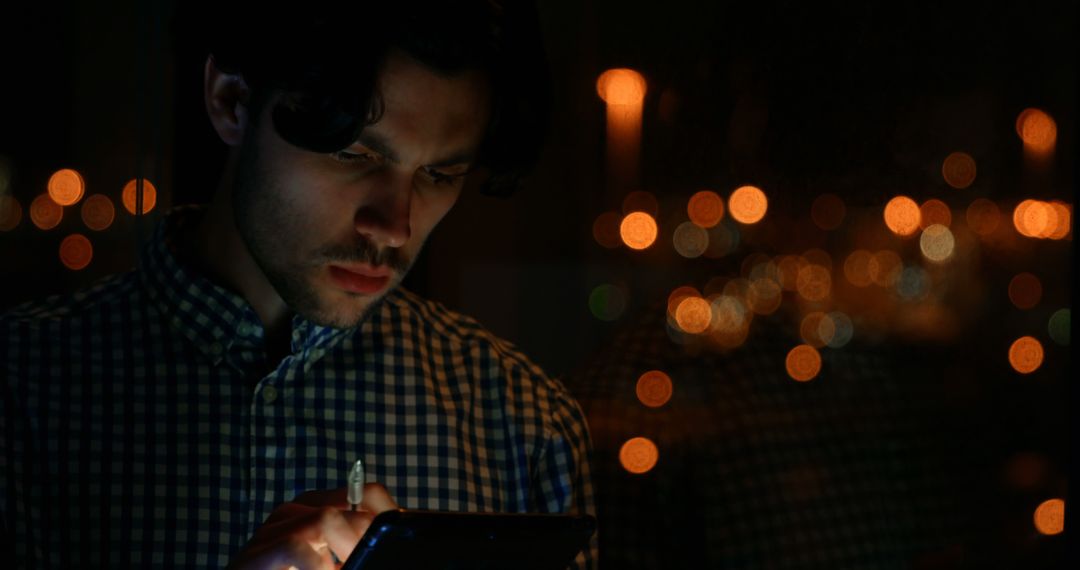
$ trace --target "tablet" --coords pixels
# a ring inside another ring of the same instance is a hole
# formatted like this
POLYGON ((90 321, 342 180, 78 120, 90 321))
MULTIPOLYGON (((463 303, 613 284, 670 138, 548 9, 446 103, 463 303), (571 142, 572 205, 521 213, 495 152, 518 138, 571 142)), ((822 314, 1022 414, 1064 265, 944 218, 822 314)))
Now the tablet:
POLYGON ((477 513, 465 513, 398 509, 378 514, 352 554, 344 564, 341 570, 379 570, 420 568, 438 570, 495 569, 564 570, 586 546, 596 527, 596 519, 590 515, 477 513))

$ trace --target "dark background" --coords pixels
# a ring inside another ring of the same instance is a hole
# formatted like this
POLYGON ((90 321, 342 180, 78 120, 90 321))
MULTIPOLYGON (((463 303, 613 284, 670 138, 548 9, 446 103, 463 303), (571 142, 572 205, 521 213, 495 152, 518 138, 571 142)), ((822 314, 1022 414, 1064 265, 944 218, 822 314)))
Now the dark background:
MULTIPOLYGON (((792 2, 544 3, 540 8, 554 88, 555 112, 543 157, 525 192, 506 200, 467 194, 432 236, 407 285, 476 318, 495 333, 513 342, 556 377, 570 374, 611 341, 616 330, 676 286, 738 271, 740 262, 756 250, 779 255, 819 246, 841 261, 855 239, 842 232, 804 231, 814 197, 828 191, 843 198, 851 220, 880 218, 880 209, 892 195, 943 199, 952 206, 954 225, 963 223, 963 210, 975 196, 995 200, 1007 216, 1021 198, 1073 200, 1076 91, 1076 16, 1073 4, 1044 1, 999 4, 875 3, 842 8, 792 2), (668 239, 688 196, 706 187, 725 195, 746 182, 761 186, 771 198, 769 216, 760 228, 745 231, 739 250, 720 260, 683 260, 664 243, 643 254, 602 248, 592 239, 592 222, 601 212, 618 210, 626 191, 644 189, 656 194, 661 206, 661 241, 668 239), (594 91, 598 73, 613 67, 633 67, 647 78, 640 188, 612 188, 604 174, 604 107, 594 91), (1045 109, 1059 125, 1055 160, 1042 171, 1027 167, 1012 123, 1027 106, 1045 109), (602 283, 618 283, 629 293, 625 318, 600 322, 589 312, 589 293, 602 283), (978 179, 969 191, 951 190, 940 178, 941 159, 959 149, 978 159, 978 179)), ((96 257, 87 269, 75 273, 62 267, 55 253, 62 237, 85 231, 74 208, 56 230, 38 231, 27 220, 0 236, 0 309, 47 294, 71 291, 132 266, 139 239, 170 205, 208 200, 224 154, 202 108, 202 23, 214 10, 197 4, 70 2, 3 7, 0 27, 0 158, 7 158, 10 193, 26 208, 56 168, 75 167, 85 176, 89 193, 104 192, 118 201, 122 184, 141 172, 158 187, 158 205, 140 224, 122 212, 109 230, 91 235, 96 257)), ((1055 309, 1071 307, 1072 238, 1058 242, 1012 239, 1005 248, 986 248, 964 276, 972 294, 954 307, 955 330, 946 335, 918 329, 886 331, 864 340, 872 345, 898 345, 922 352, 926 369, 936 371, 969 412, 987 477, 998 478, 1008 458, 1021 451, 1037 451, 1050 466, 1040 486, 1022 492, 989 485, 984 506, 992 523, 979 543, 1020 564, 1049 565, 1063 554, 1064 537, 1032 537, 1031 511, 1044 497, 1065 496, 1069 454, 1067 412, 1071 350, 1046 338, 1046 321, 1055 309), (1010 341, 1024 334, 1038 335, 1046 348, 1046 363, 1035 375, 1021 377, 1010 370, 1004 355, 1010 341), (1037 308, 1023 312, 1008 303, 1008 279, 1026 270, 1042 278, 1043 300, 1037 308)))

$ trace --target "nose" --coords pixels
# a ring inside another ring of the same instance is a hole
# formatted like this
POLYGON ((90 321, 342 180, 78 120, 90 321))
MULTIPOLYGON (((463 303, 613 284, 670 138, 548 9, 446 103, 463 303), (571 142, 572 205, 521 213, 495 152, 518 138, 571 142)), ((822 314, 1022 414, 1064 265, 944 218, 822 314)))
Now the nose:
POLYGON ((357 210, 354 220, 356 231, 376 245, 400 248, 407 243, 411 235, 410 218, 413 189, 412 176, 394 172, 387 168, 366 180, 365 199, 357 210))

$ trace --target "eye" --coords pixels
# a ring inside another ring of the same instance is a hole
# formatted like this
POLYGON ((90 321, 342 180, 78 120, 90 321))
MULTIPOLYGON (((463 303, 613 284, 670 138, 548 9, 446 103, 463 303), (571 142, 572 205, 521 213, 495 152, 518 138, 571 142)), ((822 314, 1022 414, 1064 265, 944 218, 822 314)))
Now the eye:
POLYGON ((425 175, 431 182, 437 186, 452 186, 462 182, 467 172, 465 172, 458 174, 448 174, 429 168, 425 168, 423 171, 425 175))
POLYGON ((336 161, 348 164, 359 163, 375 163, 379 162, 379 157, 372 153, 353 153, 342 151, 338 151, 330 154, 330 156, 336 161))

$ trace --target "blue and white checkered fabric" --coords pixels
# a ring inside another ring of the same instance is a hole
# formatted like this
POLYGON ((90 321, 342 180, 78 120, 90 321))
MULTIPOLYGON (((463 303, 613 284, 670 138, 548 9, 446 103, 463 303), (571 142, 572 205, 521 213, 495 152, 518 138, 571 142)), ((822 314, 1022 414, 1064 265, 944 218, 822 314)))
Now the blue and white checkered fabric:
MULTIPOLYGON (((108 278, 88 290, 21 306, 0 317, 0 490, 3 531, 13 543, 15 567, 223 567, 276 506, 307 490, 342 488, 350 465, 359 457, 366 462, 369 480, 383 483, 404 508, 471 511, 594 513, 588 458, 592 449, 582 411, 560 382, 549 378, 512 346, 465 317, 404 290, 396 290, 356 329, 331 329, 293 318, 291 354, 276 366, 266 363, 261 322, 244 299, 194 273, 173 255, 168 237, 199 211, 188 206, 170 211, 143 252, 140 270, 108 278)), ((574 565, 595 567, 596 538, 574 565)))

